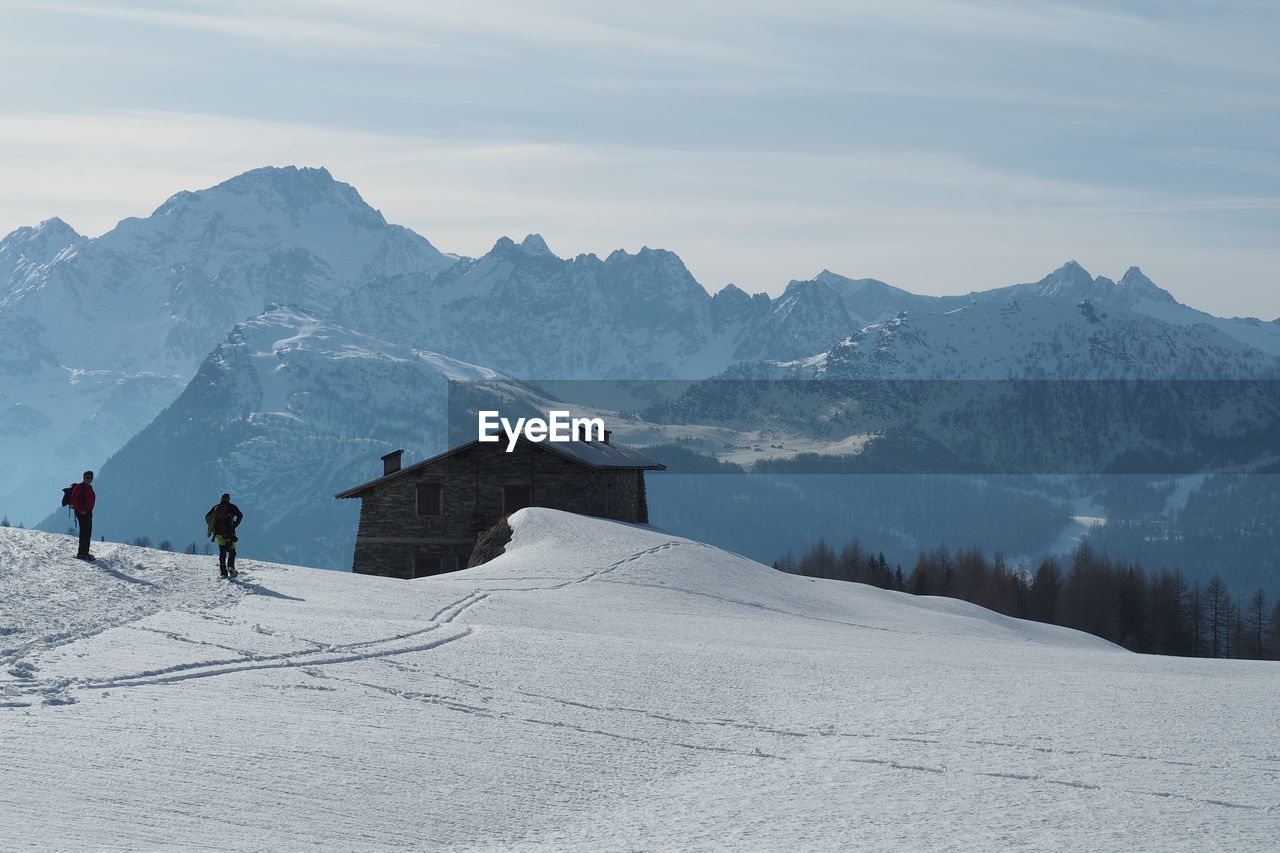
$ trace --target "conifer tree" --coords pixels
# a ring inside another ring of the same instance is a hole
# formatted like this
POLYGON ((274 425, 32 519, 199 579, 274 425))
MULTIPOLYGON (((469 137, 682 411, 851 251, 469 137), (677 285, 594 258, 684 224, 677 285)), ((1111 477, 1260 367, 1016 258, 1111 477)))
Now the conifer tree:
POLYGON ((928 560, 923 550, 919 555, 915 566, 907 583, 907 591, 916 595, 929 595, 934 594, 930 580, 930 568, 928 560))
POLYGON ((1210 656, 1215 658, 1226 656, 1229 650, 1229 628, 1231 616, 1231 601, 1224 583, 1216 573, 1205 588, 1205 616, 1208 628, 1208 641, 1210 656))
POLYGON ((1252 659, 1265 659, 1268 655, 1264 636, 1266 625, 1265 591, 1260 586, 1250 597, 1248 608, 1248 639, 1245 650, 1245 657, 1252 659))
POLYGON ((1270 655, 1271 659, 1280 660, 1280 600, 1272 608, 1270 619, 1270 655))
POLYGON ((1059 597, 1062 583, 1061 571, 1055 559, 1048 558, 1041 562, 1037 570, 1028 595, 1028 618, 1051 624, 1060 624, 1058 620, 1059 597))

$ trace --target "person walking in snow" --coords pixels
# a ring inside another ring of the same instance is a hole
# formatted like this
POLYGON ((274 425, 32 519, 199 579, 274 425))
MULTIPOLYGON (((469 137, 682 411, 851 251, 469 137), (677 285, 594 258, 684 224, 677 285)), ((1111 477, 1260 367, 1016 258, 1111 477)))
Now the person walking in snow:
POLYGON ((89 550, 92 533, 92 519, 96 498, 92 483, 94 475, 92 471, 85 471, 81 482, 72 487, 68 503, 74 512, 79 531, 79 545, 76 557, 85 560, 96 559, 89 550))
POLYGON ((237 536, 236 531, 244 515, 237 506, 231 502, 229 493, 223 493, 219 503, 212 507, 205 517, 208 535, 212 541, 217 541, 219 548, 219 565, 221 577, 236 577, 238 573, 235 566, 237 536))

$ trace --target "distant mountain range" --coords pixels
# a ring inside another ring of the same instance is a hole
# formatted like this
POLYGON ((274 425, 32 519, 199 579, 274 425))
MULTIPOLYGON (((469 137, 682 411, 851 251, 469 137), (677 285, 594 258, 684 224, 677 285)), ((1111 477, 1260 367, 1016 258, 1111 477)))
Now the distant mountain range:
MULTIPOLYGON (((1266 379, 1280 377, 1280 322, 1221 318, 1182 305, 1134 267, 1118 281, 1092 276, 1073 261, 1034 283, 947 297, 919 296, 872 279, 851 279, 826 271, 807 281, 792 281, 780 296, 749 295, 732 284, 711 295, 672 252, 654 249, 560 259, 536 233, 519 242, 503 237, 480 259, 448 255, 414 232, 391 223, 325 169, 259 168, 203 191, 178 193, 144 219, 127 219, 99 238, 87 239, 56 218, 0 240, 0 467, 0 512, 14 521, 45 519, 59 490, 86 468, 100 468, 101 515, 95 529, 120 540, 144 535, 182 545, 201 533, 200 517, 221 491, 233 491, 255 525, 245 531, 262 557, 339 568, 349 565, 355 517, 331 495, 377 474, 377 455, 404 446, 412 459, 445 449, 444 390, 447 378, 600 379, 1266 379)), ((64 530, 66 520, 55 513, 42 526, 64 530)))

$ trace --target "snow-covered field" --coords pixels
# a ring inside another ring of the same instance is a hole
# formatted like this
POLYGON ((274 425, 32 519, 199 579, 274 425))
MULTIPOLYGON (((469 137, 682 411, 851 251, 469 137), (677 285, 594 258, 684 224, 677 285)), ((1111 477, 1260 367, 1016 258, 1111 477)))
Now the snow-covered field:
POLYGON ((411 583, 245 561, 239 583, 216 580, 215 559, 102 543, 94 565, 75 561, 70 537, 0 528, 0 847, 7 850, 784 849, 1273 850, 1280 835, 1280 665, 1137 656, 1076 632, 1007 619, 964 603, 784 575, 732 554, 652 529, 534 509, 516 514, 508 553, 482 568, 411 583))

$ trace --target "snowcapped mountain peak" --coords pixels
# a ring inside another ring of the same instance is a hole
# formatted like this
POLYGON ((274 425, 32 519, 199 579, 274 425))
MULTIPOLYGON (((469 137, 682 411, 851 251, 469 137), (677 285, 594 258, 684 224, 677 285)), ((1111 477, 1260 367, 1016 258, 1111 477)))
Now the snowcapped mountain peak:
POLYGON ((20 290, 29 279, 38 278, 44 268, 58 258, 68 249, 83 243, 86 239, 58 217, 45 220, 35 227, 26 226, 16 229, 0 241, 0 302, 9 294, 20 290))
POLYGON ((288 199, 299 205, 324 201, 337 197, 364 204, 358 193, 349 185, 335 180, 326 168, 319 168, 289 166, 281 167, 266 166, 250 170, 214 186, 211 190, 220 190, 236 194, 256 194, 262 196, 274 195, 288 199))
POLYGON ((1132 297, 1165 303, 1176 304, 1176 299, 1167 291, 1159 287, 1153 282, 1136 266, 1130 266, 1116 286, 1126 289, 1132 297))
POLYGON ((1151 280, 1143 274, 1140 268, 1135 265, 1128 268, 1122 278, 1120 283, 1129 284, 1135 284, 1140 282, 1144 282, 1148 284, 1152 284, 1151 280))
MULTIPOLYGON (((170 197, 153 212, 154 217, 181 215, 190 207, 200 205, 203 199, 201 195, 193 191, 182 190, 170 197)), ((125 221, 139 221, 136 217, 125 221)))
POLYGON ((515 242, 509 237, 504 235, 498 238, 493 246, 486 255, 499 255, 510 251, 516 248, 515 242))
POLYGON ((871 284, 883 284, 872 279, 851 279, 824 268, 813 280, 827 285, 840 287, 846 296, 851 296, 871 284))
POLYGON ((34 229, 35 233, 53 240, 65 240, 72 241, 83 238, 78 232, 59 217, 55 216, 43 221, 34 229))
POLYGON ((74 239, 80 236, 77 232, 58 217, 55 216, 42 221, 38 226, 22 226, 9 233, 0 241, 0 245, 18 241, 28 240, 38 235, 52 236, 57 235, 65 235, 74 239))
POLYGON ((667 294, 673 298, 706 301, 709 297, 706 291, 693 277, 680 257, 671 251, 644 246, 633 255, 620 248, 610 253, 605 260, 606 267, 612 268, 613 273, 631 280, 634 287, 650 292, 667 294))
POLYGON ((294 223, 317 216, 331 217, 338 212, 354 226, 373 229, 386 227, 387 223, 380 213, 366 203, 353 186, 335 180, 325 168, 263 167, 249 171, 204 190, 179 192, 170 198, 155 211, 153 217, 210 216, 253 213, 251 219, 262 219, 263 213, 284 214, 294 223))
POLYGON ((522 249, 531 254, 542 255, 552 257, 556 257, 540 234, 534 233, 529 233, 519 245, 522 249))
POLYGON ((1157 286, 1136 267, 1130 267, 1118 283, 1104 276, 1093 277, 1075 261, 1070 261, 1037 282, 1017 285, 969 295, 977 303, 991 300, 1010 305, 1024 299, 1030 300, 1037 299, 1062 300, 1072 305, 1087 300, 1097 307, 1132 309, 1180 325, 1186 322, 1200 322, 1207 316, 1181 305, 1171 294, 1157 286))
POLYGON ((777 310, 784 311, 789 310, 800 299, 835 298, 835 293, 826 282, 816 279, 802 281, 798 280, 791 280, 788 284, 778 302, 777 310))
POLYGON ((1095 280, 1082 266, 1072 259, 1037 283, 1036 290, 1040 295, 1055 297, 1085 297, 1094 288, 1095 280))
POLYGON ((507 236, 500 237, 486 255, 498 258, 504 258, 517 261, 521 257, 532 257, 562 260, 551 251, 542 237, 536 233, 529 233, 519 244, 507 236))
POLYGON ((14 259, 25 258, 32 263, 46 263, 58 255, 63 248, 86 239, 61 219, 55 216, 45 220, 35 227, 27 226, 18 228, 0 240, 0 257, 10 254, 14 259))
POLYGON ((645 259, 651 262, 655 261, 669 263, 673 261, 683 267, 683 261, 674 253, 668 250, 659 248, 655 249, 645 245, 633 254, 621 248, 613 250, 606 258, 606 263, 630 259, 634 260, 645 259))

